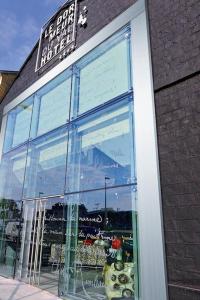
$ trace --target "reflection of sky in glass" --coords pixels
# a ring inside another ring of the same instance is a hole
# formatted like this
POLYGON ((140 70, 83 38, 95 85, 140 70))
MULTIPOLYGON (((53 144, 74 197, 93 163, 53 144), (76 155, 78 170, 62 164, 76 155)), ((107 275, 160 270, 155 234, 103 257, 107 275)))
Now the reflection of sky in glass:
MULTIPOLYGON (((135 194, 133 190, 134 188, 130 186, 128 187, 112 188, 106 189, 106 199, 108 212, 109 210, 120 211, 128 211, 135 210, 135 194)), ((87 208, 88 212, 96 211, 105 209, 105 189, 103 189, 99 191, 94 191, 88 192, 72 195, 66 196, 67 202, 69 204, 82 204, 87 208)))
POLYGON ((59 126, 66 123, 68 114, 69 114, 70 96, 71 83, 71 79, 68 79, 63 82, 51 90, 41 97, 40 113, 39 117, 38 134, 39 135, 50 130, 59 126))
POLYGON ((8 113, 8 116, 6 129, 4 147, 4 152, 7 152, 12 147, 14 147, 26 141, 29 137, 30 125, 31 121, 32 109, 33 105, 32 104, 32 98, 28 98, 28 99, 24 101, 15 108, 8 113))
POLYGON ((16 114, 16 118, 14 126, 13 141, 12 146, 15 146, 27 140, 29 136, 30 126, 32 110, 32 104, 30 105, 25 104, 27 103, 23 103, 19 105, 19 106, 21 110, 16 114))
POLYGON ((125 146, 128 142, 129 143, 128 137, 126 136, 129 132, 129 122, 128 120, 124 120, 113 124, 111 124, 103 128, 92 131, 90 133, 86 134, 82 137, 82 148, 84 152, 84 148, 94 145, 108 156, 112 158, 114 160, 121 165, 125 165, 129 163, 129 157, 127 157, 127 153, 126 152, 127 150, 125 146), (120 137, 121 141, 120 144, 116 137, 120 137), (111 141, 112 139, 112 143, 111 145, 111 141))
POLYGON ((46 136, 40 138, 32 142, 29 147, 27 164, 25 180, 25 188, 24 197, 38 197, 41 192, 43 196, 52 195, 63 194, 64 189, 65 175, 66 156, 67 150, 67 131, 64 127, 64 129, 59 129, 52 133, 46 136))
POLYGON ((66 151, 66 141, 61 142, 63 143, 59 143, 43 150, 40 152, 39 159, 40 166, 44 169, 49 169, 53 167, 56 167, 60 165, 63 165, 63 158, 65 161, 66 151))
POLYGON ((80 72, 80 89, 79 112, 80 114, 113 98, 127 91, 129 82, 128 78, 129 74, 128 69, 127 44, 127 40, 123 40, 100 56, 83 68, 80 72))
POLYGON ((25 158, 21 158, 21 159, 14 161, 13 166, 13 172, 20 182, 22 185, 24 178, 24 172, 25 162, 25 158))
POLYGON ((26 147, 24 147, 5 155, 4 154, 1 165, 0 178, 0 196, 10 199, 14 199, 18 200, 21 199, 23 184, 25 168, 26 160, 26 147))
POLYGON ((134 151, 133 147, 132 120, 130 112, 129 113, 130 104, 126 104, 128 99, 124 99, 125 105, 118 104, 109 109, 93 115, 77 123, 76 130, 72 131, 70 136, 68 166, 68 179, 69 191, 87 190, 104 187, 104 180, 106 176, 110 178, 108 186, 127 184, 131 183, 134 179, 133 158, 130 153, 134 151), (75 178, 73 178, 74 175, 70 176, 75 173, 75 178))

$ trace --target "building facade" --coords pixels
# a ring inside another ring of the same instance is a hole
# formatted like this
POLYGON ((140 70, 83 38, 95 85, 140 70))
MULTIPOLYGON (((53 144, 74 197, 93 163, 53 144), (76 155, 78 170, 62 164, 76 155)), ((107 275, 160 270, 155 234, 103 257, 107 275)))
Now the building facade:
POLYGON ((0 104, 1 130, 0 150, 1 154, 0 187, 0 275, 19 279, 47 290, 65 299, 106 299, 195 300, 200 298, 199 260, 198 255, 200 244, 198 240, 199 212, 199 127, 198 123, 199 73, 199 4, 198 0, 181 2, 121 0, 72 0, 66 2, 60 10, 43 26, 39 40, 17 75, 0 104))

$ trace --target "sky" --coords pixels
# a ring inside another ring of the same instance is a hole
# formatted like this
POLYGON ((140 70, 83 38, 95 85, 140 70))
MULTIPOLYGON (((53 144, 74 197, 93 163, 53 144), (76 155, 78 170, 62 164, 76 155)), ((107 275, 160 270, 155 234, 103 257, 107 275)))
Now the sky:
POLYGON ((19 70, 22 65, 36 43, 39 38, 41 28, 46 22, 59 8, 67 0, 0 0, 0 70, 19 70))

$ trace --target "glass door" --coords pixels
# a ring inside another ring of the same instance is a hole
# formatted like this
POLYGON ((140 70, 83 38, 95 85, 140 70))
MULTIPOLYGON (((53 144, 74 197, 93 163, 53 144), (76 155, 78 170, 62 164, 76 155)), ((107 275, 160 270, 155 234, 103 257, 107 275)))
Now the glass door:
POLYGON ((44 232, 44 228, 45 210, 46 200, 42 200, 38 200, 28 201, 24 203, 23 216, 24 221, 22 235, 22 239, 20 255, 20 266, 18 271, 21 278, 29 278, 29 284, 38 284, 39 286, 40 280, 40 272, 41 266, 43 238, 44 232))
POLYGON ((28 200, 24 201, 23 210, 23 223, 20 254, 18 270, 18 278, 33 285, 38 285, 39 287, 57 295, 58 291, 58 280, 60 264, 62 264, 63 258, 62 232, 63 212, 63 199, 58 197, 57 198, 28 200))

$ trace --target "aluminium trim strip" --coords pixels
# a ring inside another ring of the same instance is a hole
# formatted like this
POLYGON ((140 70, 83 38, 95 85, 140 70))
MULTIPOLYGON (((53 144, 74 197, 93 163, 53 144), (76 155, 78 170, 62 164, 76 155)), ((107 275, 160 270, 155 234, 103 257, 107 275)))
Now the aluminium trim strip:
POLYGON ((131 21, 132 39, 132 57, 134 100, 135 136, 136 170, 137 178, 137 199, 136 206, 138 214, 139 259, 140 281, 140 295, 139 299, 146 300, 167 300, 166 275, 165 261, 164 254, 163 227, 162 221, 160 182, 158 153, 155 112, 153 88, 153 82, 151 66, 150 51, 146 14, 144 12, 131 21))

